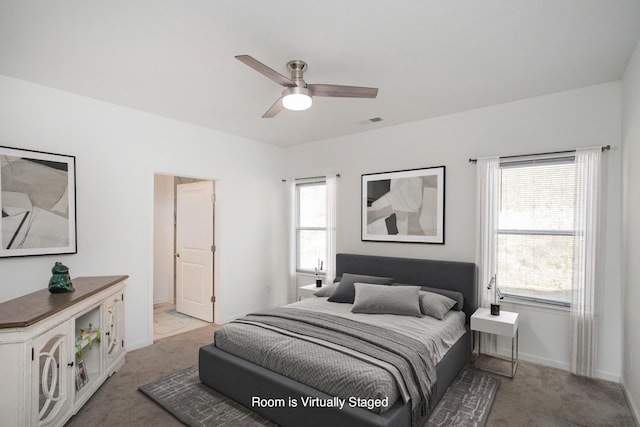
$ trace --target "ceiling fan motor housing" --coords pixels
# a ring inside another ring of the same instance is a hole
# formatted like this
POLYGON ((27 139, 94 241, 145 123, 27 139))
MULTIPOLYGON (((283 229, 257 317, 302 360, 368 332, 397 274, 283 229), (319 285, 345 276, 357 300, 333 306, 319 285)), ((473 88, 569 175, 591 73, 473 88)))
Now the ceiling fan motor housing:
POLYGON ((307 69, 307 65, 304 61, 300 60, 292 60, 287 63, 287 67, 291 73, 291 80, 299 87, 306 87, 307 85, 303 78, 303 74, 307 69))

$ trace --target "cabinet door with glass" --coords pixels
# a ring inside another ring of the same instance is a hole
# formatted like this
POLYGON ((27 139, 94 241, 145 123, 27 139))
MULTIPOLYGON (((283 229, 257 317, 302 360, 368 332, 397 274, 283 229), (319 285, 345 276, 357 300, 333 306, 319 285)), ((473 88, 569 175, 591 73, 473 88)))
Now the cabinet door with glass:
POLYGON ((71 353, 70 330, 69 322, 65 322, 44 333, 33 340, 32 389, 32 409, 31 413, 32 419, 31 425, 38 426, 58 425, 60 419, 66 415, 72 404, 69 387, 73 371, 74 359, 71 353))
MULTIPOLYGON (((123 296, 120 292, 110 297, 106 302, 106 309, 105 333, 107 361, 107 369, 111 369, 114 362, 124 353, 124 305, 123 296)), ((108 371, 108 376, 112 373, 108 371)))
POLYGON ((74 383, 72 389, 75 389, 75 399, 74 403, 84 403, 100 384, 100 379, 105 369, 105 362, 102 348, 104 344, 102 335, 103 323, 103 304, 99 304, 91 307, 74 318, 75 343, 74 347, 75 355, 75 368, 73 377, 74 383))

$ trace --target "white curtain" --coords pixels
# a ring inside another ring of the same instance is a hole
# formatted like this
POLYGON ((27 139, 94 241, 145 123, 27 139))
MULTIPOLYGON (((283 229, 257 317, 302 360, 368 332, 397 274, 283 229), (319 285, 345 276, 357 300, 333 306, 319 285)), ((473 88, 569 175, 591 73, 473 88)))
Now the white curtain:
POLYGON ((325 283, 331 283, 335 277, 336 238, 337 185, 337 175, 326 175, 326 187, 327 209, 327 258, 325 271, 326 275, 325 283))
POLYGON ((601 147, 576 150, 576 184, 575 229, 574 268, 570 318, 570 332, 572 341, 571 352, 571 371, 576 374, 590 377, 594 375, 596 348, 595 298, 595 281, 597 254, 598 226, 600 201, 601 147))
MULTIPOLYGON (((476 242, 475 261, 478 268, 478 307, 489 307, 493 290, 486 289, 496 272, 496 236, 498 224, 499 172, 500 163, 498 157, 490 157, 477 159, 476 180, 476 242)), ((496 338, 491 334, 484 334, 482 338, 482 353, 496 354, 496 338)), ((494 286, 498 286, 497 282, 494 286)))
POLYGON ((285 184, 285 188, 287 236, 288 248, 287 247, 288 259, 288 299, 290 303, 296 301, 297 295, 296 255, 296 186, 295 179, 288 179, 285 184))

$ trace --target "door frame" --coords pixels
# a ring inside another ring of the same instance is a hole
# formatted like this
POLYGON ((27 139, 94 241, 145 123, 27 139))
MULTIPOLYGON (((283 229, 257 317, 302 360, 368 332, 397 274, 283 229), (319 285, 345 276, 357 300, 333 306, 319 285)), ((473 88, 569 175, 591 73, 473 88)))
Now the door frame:
POLYGON ((149 343, 153 343, 153 303, 154 285, 153 281, 154 271, 154 245, 155 241, 154 228, 154 222, 155 210, 154 203, 155 175, 162 175, 212 181, 214 184, 214 194, 215 198, 214 209, 214 222, 213 226, 214 234, 214 242, 215 250, 213 254, 213 263, 214 267, 213 276, 214 314, 213 322, 219 324, 220 303, 219 292, 219 276, 220 265, 219 261, 221 248, 219 244, 220 204, 221 181, 215 178, 199 176, 179 171, 157 170, 153 170, 148 181, 150 184, 150 212, 149 231, 151 238, 151 244, 149 248, 149 275, 150 279, 147 286, 149 315, 148 330, 149 343))

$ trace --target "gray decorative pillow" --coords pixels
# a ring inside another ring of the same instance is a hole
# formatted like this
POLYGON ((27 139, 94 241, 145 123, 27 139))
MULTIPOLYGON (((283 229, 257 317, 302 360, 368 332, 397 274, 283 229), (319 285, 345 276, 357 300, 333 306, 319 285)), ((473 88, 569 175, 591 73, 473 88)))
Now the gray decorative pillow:
POLYGON ((443 295, 435 293, 423 291, 419 292, 420 309, 421 313, 435 318, 441 321, 449 310, 456 305, 456 301, 443 295))
MULTIPOLYGON (((448 297, 456 301, 455 306, 451 309, 461 311, 463 310, 464 302, 464 297, 461 292, 455 291, 448 289, 436 288, 425 286, 421 286, 422 291, 430 292, 440 294, 448 297)), ((397 283, 393 283, 392 286, 408 286, 407 284, 397 283)))
POLYGON ((404 315, 408 316, 423 317, 420 311, 419 298, 419 287, 415 286, 396 287, 375 285, 360 283, 354 283, 355 298, 353 307, 351 311, 355 313, 404 315))
POLYGON ((327 301, 341 303, 354 303, 355 293, 354 283, 358 282, 362 283, 382 285, 389 285, 395 281, 391 278, 344 273, 341 278, 341 280, 337 288, 329 298, 327 301))
POLYGON ((317 297, 330 297, 338 286, 338 283, 331 283, 333 284, 323 286, 323 287, 313 294, 317 297))
POLYGON ((425 286, 421 286, 423 291, 430 292, 446 296, 447 297, 456 301, 455 306, 454 304, 453 310, 462 311, 464 304, 464 297, 462 293, 457 291, 454 291, 446 289, 433 288, 425 286))

